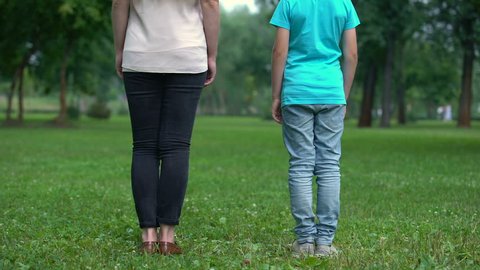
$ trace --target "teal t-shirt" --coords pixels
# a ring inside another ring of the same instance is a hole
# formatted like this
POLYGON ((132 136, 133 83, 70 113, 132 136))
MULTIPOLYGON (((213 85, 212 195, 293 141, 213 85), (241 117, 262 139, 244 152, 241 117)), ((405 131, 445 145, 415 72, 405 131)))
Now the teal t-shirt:
POLYGON ((340 45, 344 30, 352 29, 361 24, 351 0, 281 0, 276 9, 270 22, 274 26, 284 28, 290 31, 289 51, 285 68, 282 92, 282 106, 298 104, 346 104, 343 83, 343 75, 340 63, 342 52, 340 45))

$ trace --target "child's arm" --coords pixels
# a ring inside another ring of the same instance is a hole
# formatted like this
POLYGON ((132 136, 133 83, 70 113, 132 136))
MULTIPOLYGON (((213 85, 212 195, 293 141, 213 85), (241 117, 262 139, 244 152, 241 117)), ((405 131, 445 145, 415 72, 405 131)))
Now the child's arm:
POLYGON ((345 98, 348 99, 351 89, 355 75, 357 65, 358 61, 357 42, 356 32, 355 28, 344 31, 342 39, 343 47, 343 55, 344 59, 342 68, 344 80, 344 86, 345 98))
POLYGON ((128 0, 112 0, 112 22, 114 38, 115 53, 116 57, 115 64, 117 73, 120 78, 123 78, 122 68, 123 54, 124 44, 125 40, 129 14, 129 6, 130 4, 128 0))
POLYGON ((288 53, 290 32, 287 29, 278 27, 277 30, 276 38, 272 54, 272 116, 274 120, 278 123, 282 123, 281 108, 281 101, 280 99, 282 87, 284 73, 286 60, 288 53))

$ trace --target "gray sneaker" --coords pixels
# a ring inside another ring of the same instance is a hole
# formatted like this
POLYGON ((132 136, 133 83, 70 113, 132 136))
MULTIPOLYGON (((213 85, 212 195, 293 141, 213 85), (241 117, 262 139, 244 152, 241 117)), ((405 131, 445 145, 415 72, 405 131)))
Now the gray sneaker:
POLYGON ((317 245, 315 248, 314 255, 318 257, 335 257, 339 253, 337 249, 332 245, 317 245))
POLYGON ((299 257, 303 257, 310 256, 314 255, 314 245, 313 243, 309 243, 299 244, 297 240, 295 240, 292 245, 292 255, 297 258, 299 257))

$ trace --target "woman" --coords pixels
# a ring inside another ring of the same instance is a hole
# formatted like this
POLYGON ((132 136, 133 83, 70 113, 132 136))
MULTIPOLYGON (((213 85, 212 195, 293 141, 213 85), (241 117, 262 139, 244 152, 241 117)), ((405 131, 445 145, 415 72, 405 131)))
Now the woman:
POLYGON ((339 162, 341 154, 341 140, 346 100, 349 96, 357 64, 357 51, 356 28, 360 22, 351 0, 281 0, 270 22, 278 28, 272 58, 272 116, 275 121, 283 124, 283 136, 286 147, 290 155, 289 184, 292 214, 296 222, 295 232, 296 240, 293 244, 293 256, 313 255, 324 257, 336 255, 338 251, 332 244, 336 232, 340 205, 340 171, 339 162), (312 179, 315 175, 317 184, 317 205, 315 215, 312 208, 312 179), (340 59, 343 55, 343 61, 341 66, 340 59))
POLYGON ((198 102, 201 89, 214 81, 216 73, 216 61, 219 26, 219 0, 112 0, 112 18, 116 56, 116 71, 124 81, 129 107, 133 138, 133 152, 131 176, 133 193, 139 224, 142 229, 142 239, 141 252, 169 255, 183 253, 174 238, 175 225, 178 225, 185 194, 188 177, 190 141, 198 102))

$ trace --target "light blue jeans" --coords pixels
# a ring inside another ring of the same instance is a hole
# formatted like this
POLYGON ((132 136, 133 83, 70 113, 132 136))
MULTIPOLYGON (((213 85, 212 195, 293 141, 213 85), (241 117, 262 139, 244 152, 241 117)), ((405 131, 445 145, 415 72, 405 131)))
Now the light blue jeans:
POLYGON ((315 243, 319 245, 331 245, 337 228, 340 205, 340 168, 339 163, 341 155, 341 139, 344 127, 345 105, 289 105, 282 108, 284 143, 290 155, 289 168, 289 186, 291 201, 291 210, 296 223, 295 232, 299 243, 315 243), (312 179, 316 175, 317 191, 316 216, 312 208, 313 194, 312 179), (317 216, 317 222, 314 221, 317 216))

